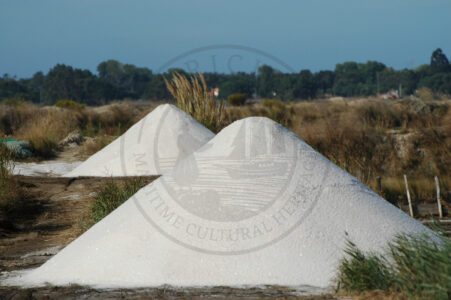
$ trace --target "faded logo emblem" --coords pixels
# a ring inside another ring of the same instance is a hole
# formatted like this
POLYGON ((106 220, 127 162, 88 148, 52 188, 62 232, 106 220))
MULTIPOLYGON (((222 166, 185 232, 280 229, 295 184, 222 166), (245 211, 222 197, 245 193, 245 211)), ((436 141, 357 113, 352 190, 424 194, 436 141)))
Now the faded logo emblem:
MULTIPOLYGON (((266 118, 249 118, 231 124, 194 153, 178 161, 174 169, 141 190, 133 198, 136 206, 148 222, 169 239, 187 248, 206 253, 222 255, 234 255, 256 251, 277 242, 287 236, 305 220, 313 209, 322 191, 328 170, 328 163, 323 157, 285 128, 266 118)), ((157 156, 161 155, 158 149, 158 140, 162 136, 157 129, 153 153, 157 156)), ((178 136, 176 141, 182 143, 190 136, 178 136)), ((165 122, 164 114, 159 122, 165 122)))

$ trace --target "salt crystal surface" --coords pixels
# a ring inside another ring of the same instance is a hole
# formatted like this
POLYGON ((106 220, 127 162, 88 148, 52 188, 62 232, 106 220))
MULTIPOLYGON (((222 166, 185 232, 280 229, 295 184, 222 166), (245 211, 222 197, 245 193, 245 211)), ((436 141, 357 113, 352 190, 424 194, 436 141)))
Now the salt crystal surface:
POLYGON ((58 177, 63 175, 71 171, 80 165, 83 162, 62 162, 48 161, 44 161, 39 163, 24 163, 16 162, 12 171, 13 175, 35 176, 39 176, 58 177))
POLYGON ((346 239, 350 240, 363 250, 383 251, 387 243, 398 233, 432 233, 431 231, 380 197, 353 177, 322 156, 288 130, 267 118, 249 118, 232 123, 202 147, 183 160, 171 171, 139 191, 121 206, 61 251, 42 266, 16 279, 22 284, 43 284, 47 282, 56 285, 76 284, 109 287, 144 287, 164 285, 184 286, 253 285, 269 284, 289 286, 306 285, 320 287, 330 286, 335 274, 338 262, 343 257, 346 239))
POLYGON ((120 137, 93 155, 74 170, 64 175, 64 177, 93 176, 105 177, 114 176, 134 176, 159 175, 172 169, 177 162, 193 152, 212 138, 214 134, 189 115, 172 105, 165 104, 159 106, 132 127, 120 137))

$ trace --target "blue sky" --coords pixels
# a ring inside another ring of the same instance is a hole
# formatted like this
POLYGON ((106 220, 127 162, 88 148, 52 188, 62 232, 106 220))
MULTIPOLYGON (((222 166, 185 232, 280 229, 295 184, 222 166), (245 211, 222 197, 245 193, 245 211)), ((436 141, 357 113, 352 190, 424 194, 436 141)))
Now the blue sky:
MULTIPOLYGON (((285 62, 294 70, 309 69, 316 71, 323 69, 333 69, 336 63, 347 61, 358 61, 377 60, 395 68, 412 68, 428 62, 433 49, 441 47, 447 56, 451 57, 451 0, 289 0, 284 1, 266 0, 163 0, 159 1, 115 0, 47 0, 35 1, 0 0, 0 73, 28 77, 40 70, 46 72, 58 62, 94 71, 99 62, 110 59, 147 67, 155 71, 174 57, 195 48, 221 44, 245 46, 260 50, 285 62)), ((239 69, 251 71, 253 63, 243 63, 239 69)), ((227 72, 226 63, 220 63, 216 71, 227 72)), ((187 65, 186 61, 174 62, 173 68, 179 66, 187 65)), ((199 66, 200 71, 211 71, 211 66, 199 66)), ((197 54, 210 57, 217 53, 197 54)), ((233 50, 223 56, 233 56, 233 50)))

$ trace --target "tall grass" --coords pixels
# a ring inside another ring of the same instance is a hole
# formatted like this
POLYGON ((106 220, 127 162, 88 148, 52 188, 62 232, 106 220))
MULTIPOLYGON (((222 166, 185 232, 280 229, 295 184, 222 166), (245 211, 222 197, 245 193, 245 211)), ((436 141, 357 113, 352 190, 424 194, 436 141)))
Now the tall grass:
MULTIPOLYGON (((104 107, 100 109, 94 108, 73 109, 72 107, 41 107, 25 102, 9 102, 0 103, 0 137, 5 136, 17 138, 29 141, 36 155, 41 158, 52 158, 58 153, 58 143, 72 131, 78 129, 83 135, 92 137, 99 136, 117 136, 123 133, 143 116, 132 104, 126 103, 115 104, 104 107)), ((104 138, 101 143, 110 141, 112 139, 104 138)))
POLYGON ((271 119, 277 122, 286 127, 290 127, 293 118, 294 112, 292 106, 279 100, 271 100, 267 99, 262 102, 264 109, 261 110, 262 115, 266 116, 271 119))
POLYGON ((375 290, 392 290, 416 299, 429 299, 446 300, 451 298, 451 241, 445 238, 439 243, 431 237, 424 235, 417 236, 407 235, 401 235, 389 244, 389 253, 387 258, 381 255, 373 254, 365 254, 350 242, 345 252, 347 256, 341 262, 337 275, 338 288, 347 292, 360 293, 375 290))
POLYGON ((20 101, 5 100, 0 103, 0 135, 12 135, 16 133, 19 129, 31 119, 35 116, 39 109, 38 107, 28 102, 20 101))
POLYGON ((84 155, 88 155, 88 156, 92 155, 96 153, 112 142, 116 137, 117 136, 113 136, 107 135, 100 133, 97 137, 89 139, 83 144, 81 152, 84 155))
POLYGON ((0 143, 0 229, 7 223, 8 215, 14 206, 15 201, 17 197, 14 193, 14 188, 11 181, 10 177, 10 173, 13 167, 12 160, 12 154, 3 143, 0 143))
POLYGON ((0 228, 11 225, 18 214, 21 214, 21 210, 25 207, 27 199, 28 198, 23 188, 18 183, 11 174, 14 167, 13 159, 13 155, 3 143, 0 143, 0 228))
POLYGON ((198 73, 198 79, 195 75, 188 78, 181 74, 175 73, 172 79, 169 80, 165 78, 165 82, 168 89, 177 101, 177 106, 182 110, 194 117, 198 121, 214 132, 218 132, 223 125, 224 111, 224 103, 221 101, 218 102, 214 97, 209 95, 207 85, 204 77, 202 73, 198 73))
POLYGON ((361 293, 365 291, 378 290, 388 290, 392 288, 395 282, 395 275, 389 264, 384 258, 372 253, 364 253, 356 247, 357 246, 349 241, 345 252, 346 256, 342 261, 339 268, 338 283, 338 288, 346 290, 348 292, 356 292, 361 293))
POLYGON ((61 113, 50 111, 51 112, 44 113, 28 122, 18 133, 18 135, 21 139, 29 141, 34 153, 43 158, 50 158, 54 156, 57 149, 58 143, 72 131, 76 128, 76 121, 71 116, 69 112, 61 113))
POLYGON ((91 207, 91 221, 95 223, 101 220, 127 200, 140 189, 145 185, 144 181, 140 179, 128 179, 122 184, 115 182, 112 180, 104 185, 99 191, 96 196, 94 202, 91 207))
POLYGON ((451 241, 448 239, 444 240, 443 244, 438 245, 425 236, 416 237, 408 236, 400 236, 394 243, 390 245, 390 257, 394 260, 396 267, 396 280, 400 290, 411 296, 417 296, 438 299, 451 299, 451 241))

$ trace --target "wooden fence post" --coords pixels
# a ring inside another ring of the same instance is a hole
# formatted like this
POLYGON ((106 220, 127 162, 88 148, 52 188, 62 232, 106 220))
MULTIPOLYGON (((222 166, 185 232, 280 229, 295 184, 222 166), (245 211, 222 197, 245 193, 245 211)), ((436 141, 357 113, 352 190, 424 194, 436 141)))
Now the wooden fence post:
POLYGON ((441 202, 440 197, 440 191, 439 180, 437 176, 435 176, 436 191, 437 195, 437 201, 439 217, 442 218, 443 218, 443 214, 441 202))
POLYGON ((382 195, 382 189, 381 180, 381 176, 377 176, 376 181, 377 179, 377 188, 380 195, 382 195))
POLYGON ((409 208, 409 212, 412 218, 413 217, 414 217, 413 209, 411 200, 408 184, 407 177, 404 173, 404 178, 406 190, 408 202, 409 208))

